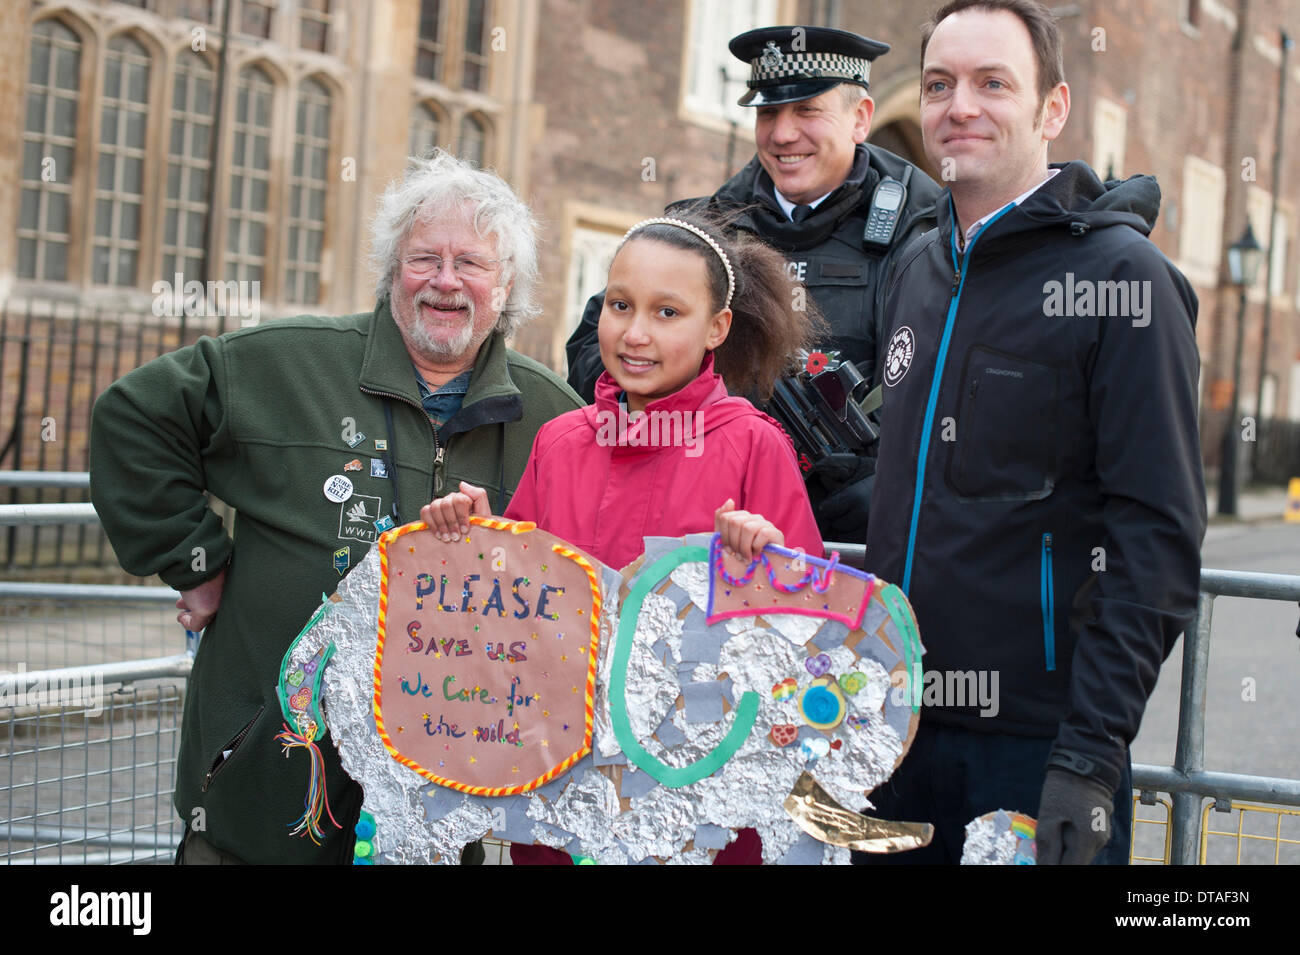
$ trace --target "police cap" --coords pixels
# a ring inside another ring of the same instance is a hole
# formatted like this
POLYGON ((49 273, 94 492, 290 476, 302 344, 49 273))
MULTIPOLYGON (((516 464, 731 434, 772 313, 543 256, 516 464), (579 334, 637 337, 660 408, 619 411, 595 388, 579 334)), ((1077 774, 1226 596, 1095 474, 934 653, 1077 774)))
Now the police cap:
POLYGON ((747 82, 748 90, 737 102, 743 106, 777 105, 815 97, 841 83, 850 82, 867 88, 871 61, 890 50, 889 45, 846 31, 822 27, 774 26, 747 31, 731 39, 729 48, 733 55, 751 65, 751 77, 747 82))

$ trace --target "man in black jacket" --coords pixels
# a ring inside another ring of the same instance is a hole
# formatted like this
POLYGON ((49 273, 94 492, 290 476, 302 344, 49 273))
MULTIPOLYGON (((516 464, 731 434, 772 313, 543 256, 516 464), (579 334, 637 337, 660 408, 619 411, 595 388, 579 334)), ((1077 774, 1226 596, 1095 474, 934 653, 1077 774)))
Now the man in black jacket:
MULTIPOLYGON (((856 363, 868 382, 875 382, 885 284, 897 254, 911 237, 933 227, 938 186, 924 173, 888 151, 866 144, 875 103, 867 93, 871 62, 890 46, 848 32, 824 28, 787 26, 756 29, 732 38, 728 48, 752 69, 747 92, 738 103, 756 108, 756 156, 711 197, 674 202, 666 212, 694 210, 734 218, 734 228, 752 232, 787 256, 790 279, 803 285, 830 324, 833 338, 823 346, 856 363), (871 235, 866 233, 873 202, 878 209, 871 235)), ((814 465, 807 478, 818 522, 825 540, 863 541, 875 458, 834 455, 814 465)), ((592 297, 567 347, 570 385, 589 402, 602 367, 595 333, 604 293, 592 297)))
POLYGON ((934 843, 890 861, 955 862, 961 856, 964 823, 998 808, 1037 815, 1039 863, 1127 862, 1132 774, 1128 751, 1162 663, 1195 611, 1206 512, 1197 427, 1196 298, 1188 282, 1147 237, 1159 205, 1155 180, 1141 176, 1107 189, 1083 162, 1048 167, 1046 150, 1069 116, 1069 90, 1062 77, 1059 33, 1047 9, 1028 0, 956 0, 934 14, 923 45, 922 124, 926 152, 952 179, 938 206, 939 229, 907 250, 888 293, 883 430, 867 550, 867 569, 901 585, 913 604, 927 654, 909 686, 922 711, 917 739, 894 777, 870 795, 881 817, 934 822, 934 843))

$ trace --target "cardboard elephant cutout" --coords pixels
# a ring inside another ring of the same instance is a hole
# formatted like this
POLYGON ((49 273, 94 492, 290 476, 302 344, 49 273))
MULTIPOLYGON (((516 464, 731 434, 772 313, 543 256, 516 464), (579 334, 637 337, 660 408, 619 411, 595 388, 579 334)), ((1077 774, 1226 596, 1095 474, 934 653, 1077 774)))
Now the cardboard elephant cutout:
MULTIPOLYGON (((345 768, 365 789, 357 862, 456 862, 462 846, 486 835, 566 849, 600 863, 707 862, 744 827, 758 829, 767 863, 848 862, 849 848, 908 848, 925 842, 924 826, 865 819, 854 812, 900 762, 918 726, 921 645, 911 608, 898 588, 839 563, 771 546, 749 566, 723 551, 714 535, 646 539, 646 554, 618 572, 531 524, 475 517, 468 537, 446 544, 417 523, 389 530, 316 613, 285 656, 280 683, 286 746, 312 749, 327 726, 345 768)), ((295 831, 316 838, 343 837, 320 828, 321 798, 313 771, 306 810, 295 831)))

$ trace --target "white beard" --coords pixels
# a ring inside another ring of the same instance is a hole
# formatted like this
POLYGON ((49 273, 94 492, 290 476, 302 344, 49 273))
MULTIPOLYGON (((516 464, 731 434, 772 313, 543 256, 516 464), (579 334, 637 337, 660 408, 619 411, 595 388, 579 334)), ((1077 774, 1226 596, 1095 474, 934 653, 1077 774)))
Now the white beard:
POLYGON ((409 348, 426 359, 438 361, 454 360, 463 357, 474 343, 475 317, 475 304, 469 297, 462 294, 442 296, 430 288, 424 288, 412 298, 408 298, 395 284, 391 296, 394 318, 409 348), (466 322, 450 339, 433 337, 429 327, 421 318, 419 309, 422 304, 466 307, 466 322))

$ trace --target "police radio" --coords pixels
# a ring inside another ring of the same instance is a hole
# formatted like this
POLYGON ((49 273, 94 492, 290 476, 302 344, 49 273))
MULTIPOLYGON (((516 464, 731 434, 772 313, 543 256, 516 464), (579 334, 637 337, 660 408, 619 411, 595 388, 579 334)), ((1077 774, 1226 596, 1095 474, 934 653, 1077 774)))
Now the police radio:
POLYGON ((863 237, 863 244, 869 249, 884 249, 890 245, 902 210, 906 201, 907 183, 911 176, 912 167, 908 166, 904 171, 902 182, 887 176, 881 179, 873 193, 863 237))

